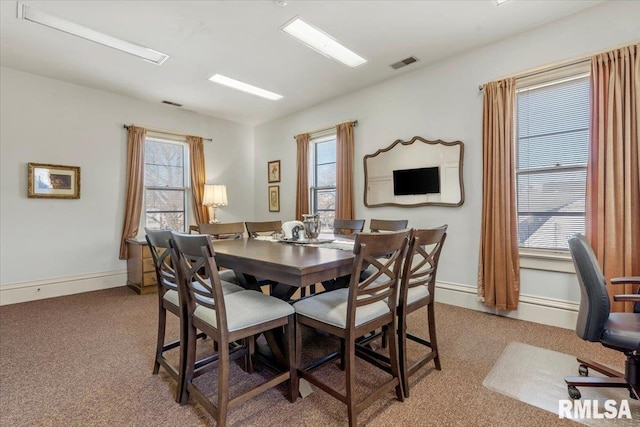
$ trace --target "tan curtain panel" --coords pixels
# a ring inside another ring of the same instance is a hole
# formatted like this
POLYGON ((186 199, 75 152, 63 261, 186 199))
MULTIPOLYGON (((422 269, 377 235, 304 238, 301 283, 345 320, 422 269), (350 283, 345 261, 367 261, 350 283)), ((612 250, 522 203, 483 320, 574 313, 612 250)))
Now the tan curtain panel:
MULTIPOLYGON (((592 60, 591 71, 592 104, 591 109, 590 151, 587 169, 587 197, 586 202, 587 224, 587 235, 607 280, 615 277, 640 275, 640 176, 639 172, 640 152, 638 144, 640 134, 638 109, 640 105, 640 44, 631 46, 594 56, 592 60)), ((617 294, 634 293, 633 285, 609 285, 610 296, 617 294)), ((612 311, 632 311, 632 303, 615 302, 611 299, 612 311)))
POLYGON ((120 246, 119 259, 127 259, 128 255, 127 246, 125 240, 134 237, 138 234, 142 205, 142 200, 144 189, 144 146, 146 134, 146 130, 140 127, 130 126, 128 130, 127 155, 127 188, 126 195, 125 214, 120 246))
POLYGON ((517 310, 520 286, 520 274, 517 227, 516 197, 514 127, 515 91, 515 80, 511 78, 505 80, 487 83, 483 88, 484 99, 483 112, 483 194, 480 251, 478 277, 478 296, 488 306, 493 306, 503 310, 517 310))
POLYGON ((342 219, 354 219, 354 192, 353 188, 354 148, 353 125, 352 121, 336 125, 336 206, 335 217, 342 219))
POLYGON ((204 190, 204 185, 206 181, 206 176, 203 141, 203 138, 195 136, 187 136, 186 139, 189 147, 190 157, 190 165, 191 185, 193 205, 195 214, 195 219, 197 224, 208 223, 210 218, 209 215, 209 210, 207 206, 203 206, 204 190))
POLYGON ((297 147, 297 170, 296 193, 295 219, 299 220, 303 219, 302 214, 306 214, 309 213, 309 186, 308 182, 309 160, 309 151, 310 135, 307 133, 295 136, 297 147))

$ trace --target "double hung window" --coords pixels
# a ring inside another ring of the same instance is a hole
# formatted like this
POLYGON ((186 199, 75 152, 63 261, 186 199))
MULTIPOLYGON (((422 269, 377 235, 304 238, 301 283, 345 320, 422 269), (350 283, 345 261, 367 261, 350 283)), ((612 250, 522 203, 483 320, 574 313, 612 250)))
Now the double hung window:
POLYGON ((162 229, 169 228, 176 231, 184 232, 188 223, 188 204, 187 200, 189 177, 188 149, 186 143, 151 137, 147 137, 145 143, 144 183, 145 194, 143 204, 143 219, 145 226, 151 229, 162 229))
POLYGON ((328 232, 333 230, 333 222, 335 218, 336 194, 336 135, 334 134, 328 136, 315 138, 311 140, 312 163, 310 196, 311 211, 319 213, 322 232, 328 232))
POLYGON ((590 85, 588 71, 572 75, 518 86, 516 93, 516 162, 518 229, 519 244, 521 248, 564 251, 568 249, 567 239, 575 233, 585 233, 585 212, 586 168, 588 155, 590 108, 590 85))

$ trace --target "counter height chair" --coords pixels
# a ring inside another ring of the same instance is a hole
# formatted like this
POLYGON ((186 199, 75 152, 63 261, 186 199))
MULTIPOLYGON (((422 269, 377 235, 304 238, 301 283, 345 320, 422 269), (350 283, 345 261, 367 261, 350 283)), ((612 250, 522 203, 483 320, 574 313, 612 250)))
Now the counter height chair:
POLYGON ((245 222, 246 229, 249 237, 256 237, 264 235, 271 235, 274 233, 280 233, 282 229, 282 222, 278 220, 279 221, 253 222, 245 222))
MULTIPOLYGON (((180 345, 184 334, 183 329, 184 325, 182 312, 178 290, 176 274, 170 259, 170 247, 169 242, 172 236, 171 230, 152 230, 145 227, 146 238, 154 264, 157 282, 158 308, 158 326, 156 352, 154 362, 153 375, 158 374, 161 365, 178 384, 176 396, 178 402, 183 391, 181 387, 182 366, 176 367, 169 362, 164 355, 164 353, 179 346, 182 353, 186 347, 180 345), (172 313, 180 319, 180 333, 181 339, 165 343, 167 312, 172 313)), ((224 293, 231 293, 244 290, 235 284, 224 282, 224 293)), ((203 333, 198 337, 204 337, 203 333)))
MULTIPOLYGON (((610 301, 605 279, 601 272, 596 256, 584 235, 576 235, 568 240, 569 248, 576 271, 581 293, 581 298, 576 327, 576 333, 581 339, 592 342, 599 342, 604 346, 622 353, 626 356, 625 373, 619 372, 586 358, 577 358, 580 377, 565 377, 569 396, 573 399, 581 399, 581 394, 577 387, 608 387, 629 389, 631 398, 639 399, 640 395, 640 313, 610 313, 610 301), (589 368, 607 376, 605 377, 587 377, 589 368)), ((614 301, 625 301, 636 302, 640 301, 640 295, 613 295, 614 301)), ((640 277, 613 278, 611 283, 640 283, 640 277)))
MULTIPOLYGON (((354 237, 356 233, 359 233, 363 231, 365 223, 365 219, 334 219, 333 228, 333 232, 334 236, 349 236, 354 237)), ((322 282, 323 287, 326 291, 330 291, 349 286, 350 279, 350 275, 344 276, 322 282)), ((311 293, 315 295, 315 285, 311 285, 311 293)))
POLYGON ((365 219, 334 219, 333 227, 333 231, 334 235, 350 235, 356 233, 362 232, 364 228, 365 223, 365 219))
MULTIPOLYGON (((211 234, 214 240, 242 239, 244 235, 244 222, 236 222, 234 223, 202 223, 198 225, 198 232, 201 234, 211 234)), ((224 269, 218 272, 221 280, 236 284, 240 286, 246 285, 242 279, 239 280, 234 270, 224 270, 224 269)))
POLYGON ((245 290, 229 294, 224 294, 214 257, 215 253, 212 237, 208 235, 198 236, 176 233, 172 233, 171 248, 172 259, 177 268, 178 286, 185 308, 185 325, 187 349, 185 355, 184 393, 180 404, 185 404, 190 396, 203 406, 215 419, 218 426, 226 425, 227 414, 229 409, 277 385, 291 380, 288 397, 291 402, 295 401, 297 394, 292 385, 297 384, 295 367, 294 326, 294 309, 288 303, 253 290, 245 290), (272 378, 247 391, 233 397, 230 396, 230 360, 243 356, 251 357, 255 345, 254 336, 261 333, 284 327, 286 331, 286 355, 290 365, 287 371, 279 372, 272 378), (196 342, 195 338, 197 330, 201 330, 217 343, 217 398, 213 401, 193 382, 197 369, 195 358, 196 350, 196 342), (199 273, 203 265, 209 280, 205 280, 199 273), (233 342, 244 342, 243 346, 234 346, 233 342), (205 238, 205 246, 198 238, 205 238))
POLYGON ((407 228, 408 224, 408 220, 389 220, 375 219, 371 219, 370 224, 370 231, 373 233, 378 232, 397 231, 402 230, 407 228))
POLYGON ((391 390, 395 390, 396 399, 404 401, 399 371, 397 337, 391 333, 389 347, 391 376, 366 397, 358 399, 356 392, 356 339, 386 325, 393 331, 397 330, 396 303, 400 273, 410 230, 400 232, 382 233, 361 233, 356 236, 354 247, 355 257, 352 270, 350 287, 318 294, 298 301, 292 304, 296 311, 296 350, 298 375, 347 405, 349 426, 357 426, 357 415, 374 402, 391 390), (344 393, 324 382, 312 373, 314 369, 342 355, 336 353, 303 367, 301 358, 302 350, 302 326, 314 328, 340 338, 344 348, 346 392, 344 393), (359 281, 360 273, 365 263, 369 263, 375 268, 376 272, 364 280, 359 281), (378 258, 379 254, 390 253, 389 257, 378 258))

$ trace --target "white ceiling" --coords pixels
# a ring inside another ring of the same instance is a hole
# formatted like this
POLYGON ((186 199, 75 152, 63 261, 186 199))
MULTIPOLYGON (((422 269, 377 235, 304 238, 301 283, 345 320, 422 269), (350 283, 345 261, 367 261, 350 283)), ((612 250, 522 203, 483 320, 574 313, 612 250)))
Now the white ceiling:
POLYGON ((250 124, 258 124, 295 112, 326 100, 411 71, 447 57, 529 30, 596 5, 603 0, 534 1, 512 0, 497 7, 495 0, 443 1, 138 1, 23 1, 28 5, 104 33, 168 54, 170 58, 161 66, 148 63, 136 57, 39 25, 16 18, 16 1, 1 0, 0 5, 0 65, 86 86, 156 102, 168 100, 182 104, 184 109, 250 124), (315 52, 278 30, 296 15, 323 30, 368 60, 368 64, 352 69, 315 52), (216 72, 283 95, 280 101, 270 101, 209 82, 208 78, 216 72), (389 65, 413 54, 420 61, 400 70, 393 70, 389 65))

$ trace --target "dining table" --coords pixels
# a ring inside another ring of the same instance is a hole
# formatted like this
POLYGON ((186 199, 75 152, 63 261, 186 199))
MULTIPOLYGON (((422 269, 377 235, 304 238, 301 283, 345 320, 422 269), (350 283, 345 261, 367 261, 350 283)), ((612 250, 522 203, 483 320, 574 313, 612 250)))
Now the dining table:
MULTIPOLYGON (((270 295, 289 302, 296 291, 301 288, 351 274, 354 260, 353 247, 354 239, 346 237, 334 238, 330 235, 322 235, 318 238, 300 242, 284 241, 268 236, 230 240, 218 240, 214 241, 215 258, 217 265, 235 271, 237 279, 244 288, 261 291, 260 281, 267 280, 276 284, 271 286, 270 295)), ((266 363, 276 362, 274 367, 284 368, 289 364, 282 350, 284 346, 284 334, 266 333, 265 338, 271 355, 260 359, 266 363)))
POLYGON ((344 238, 336 239, 323 237, 315 240, 311 239, 303 242, 289 242, 276 240, 270 237, 215 241, 214 245, 216 262, 218 266, 234 270, 241 284, 249 289, 260 290, 259 280, 267 280, 278 283, 271 289, 271 295, 284 300, 289 300, 297 289, 350 274, 353 264, 353 240, 344 238))

